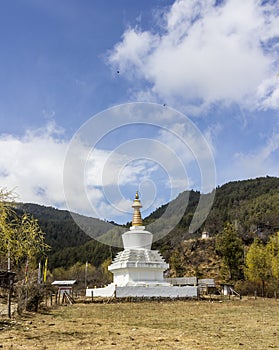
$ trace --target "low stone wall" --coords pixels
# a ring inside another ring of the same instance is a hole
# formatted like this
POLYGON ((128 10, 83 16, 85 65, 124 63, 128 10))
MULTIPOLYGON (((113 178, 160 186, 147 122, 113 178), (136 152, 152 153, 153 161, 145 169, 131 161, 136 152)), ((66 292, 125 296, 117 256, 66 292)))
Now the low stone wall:
POLYGON ((116 287, 116 298, 135 297, 151 297, 149 298, 155 297, 178 298, 194 298, 198 297, 198 288, 195 286, 186 286, 182 287, 174 286, 156 286, 152 287, 146 286, 147 287, 141 286, 134 287, 130 286, 125 287, 116 287))
POLYGON ((185 286, 181 287, 177 286, 132 286, 118 287, 113 284, 111 284, 106 287, 102 288, 86 289, 86 297, 108 297, 125 298, 129 297, 150 298, 154 297, 171 298, 198 298, 198 288, 195 286, 185 286))

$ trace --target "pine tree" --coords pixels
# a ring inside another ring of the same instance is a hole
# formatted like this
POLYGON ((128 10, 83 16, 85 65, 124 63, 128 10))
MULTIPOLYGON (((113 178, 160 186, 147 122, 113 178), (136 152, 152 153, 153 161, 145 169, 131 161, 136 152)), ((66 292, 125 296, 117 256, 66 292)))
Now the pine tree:
POLYGON ((242 240, 238 236, 236 231, 234 227, 231 223, 227 223, 224 228, 222 233, 218 234, 216 238, 216 247, 218 254, 222 256, 223 262, 223 271, 225 271, 225 279, 234 281, 242 278, 243 276, 244 254, 242 240))

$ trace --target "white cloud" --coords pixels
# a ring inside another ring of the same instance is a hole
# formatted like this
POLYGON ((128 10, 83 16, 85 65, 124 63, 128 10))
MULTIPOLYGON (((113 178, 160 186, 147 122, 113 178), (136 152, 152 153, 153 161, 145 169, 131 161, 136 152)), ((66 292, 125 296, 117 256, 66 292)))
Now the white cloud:
MULTIPOLYGON (((70 163, 70 167, 66 169, 70 172, 67 178, 67 192, 73 204, 72 209, 77 212, 102 218, 110 218, 131 212, 131 199, 126 197, 125 187, 140 189, 145 195, 145 209, 156 210, 155 205, 158 201, 156 188, 160 185, 160 181, 164 181, 165 187, 169 184, 167 178, 158 177, 158 168, 166 166, 167 161, 156 141, 150 140, 145 144, 144 140, 132 140, 129 144, 124 144, 112 151, 95 148, 93 152, 90 147, 80 143, 75 143, 76 149, 70 163), (77 158, 85 159, 86 168, 79 169, 80 163, 77 158), (85 191, 87 200, 81 194, 82 187, 85 191)), ((65 188, 64 161, 69 145, 69 141, 64 139, 62 130, 53 122, 49 122, 46 126, 37 130, 27 130, 24 136, 0 135, 0 186, 15 190, 19 197, 19 201, 49 205, 61 208, 66 208, 64 192, 65 188)), ((177 178, 173 185, 175 187, 184 181, 177 178)), ((174 177, 176 169, 167 169, 174 177)), ((170 198, 164 198, 163 202, 167 202, 170 198)))
MULTIPOLYGON (((189 180, 184 170, 183 163, 187 161, 187 164, 193 160, 193 155, 188 159, 184 156, 188 149, 180 140, 177 144, 174 135, 169 136, 167 131, 166 135, 160 133, 152 139, 141 138, 122 143, 120 146, 112 151, 107 151, 96 149, 91 153, 86 165, 86 185, 90 188, 97 187, 101 188, 105 193, 106 200, 110 202, 111 206, 117 208, 120 212, 131 211, 131 201, 124 198, 125 188, 134 188, 144 192, 145 208, 155 210, 154 204, 159 190, 165 194, 166 188, 171 188, 172 196, 165 197, 163 202, 167 202, 189 187, 189 180)), ((98 210, 101 208, 104 212, 109 211, 109 207, 105 210, 104 205, 100 207, 98 203, 98 210)), ((77 188, 76 193, 80 192, 77 188)))
MULTIPOLYGON (((13 189, 18 196, 19 201, 50 205, 62 208, 66 208, 64 193, 64 181, 63 177, 65 156, 69 145, 68 141, 63 139, 62 131, 55 123, 51 122, 39 130, 27 130, 24 136, 0 135, 0 178, 1 186, 9 189, 13 189)), ((88 154, 91 154, 86 164, 86 169, 76 169, 78 162, 71 162, 70 184, 68 188, 70 195, 74 199, 75 211, 93 216, 94 208, 98 208, 97 212, 104 218, 122 211, 130 210, 131 202, 124 199, 112 198, 112 203, 107 203, 103 190, 112 185, 123 186, 128 183, 137 185, 142 173, 147 177, 152 176, 155 167, 147 167, 144 160, 133 163, 130 157, 114 152, 114 157, 108 162, 111 152, 97 149, 90 153, 91 149, 81 144, 76 151, 79 157, 84 157, 88 154), (93 207, 89 208, 79 193, 80 186, 85 187, 87 197, 93 207), (112 177, 103 177, 104 170, 117 175, 116 179, 112 177), (128 161, 127 166, 122 166, 128 161), (84 175, 84 179, 79 176, 84 175)))
POLYGON ((240 153, 235 154, 232 165, 230 169, 230 177, 242 179, 259 177, 260 176, 272 175, 273 176, 279 176, 279 167, 277 158, 279 151, 279 132, 275 132, 269 137, 268 137, 265 144, 256 146, 254 151, 246 154, 240 153))
POLYGON ((257 90, 257 105, 259 109, 261 109, 265 110, 270 108, 277 109, 279 108, 279 75, 277 74, 270 78, 263 81, 259 86, 257 90))
POLYGON ((121 73, 121 74, 125 72, 132 79, 139 69, 143 69, 144 60, 145 58, 156 44, 156 37, 151 34, 147 32, 139 32, 132 28, 129 29, 123 34, 122 41, 116 45, 112 54, 110 57, 110 62, 116 65, 121 73), (138 70, 132 70, 135 65, 137 66, 138 70))
POLYGON ((278 85, 268 83, 279 67, 276 43, 274 39, 279 37, 278 3, 261 5, 261 1, 249 0, 228 0, 218 6, 214 5, 216 1, 195 0, 191 1, 177 0, 171 7, 166 9, 157 34, 152 31, 143 31, 139 28, 128 28, 124 33, 121 41, 115 45, 108 58, 109 64, 120 69, 123 76, 132 79, 138 78, 142 83, 142 88, 134 92, 134 96, 156 98, 169 104, 188 104, 187 110, 193 113, 197 105, 206 110, 212 103, 221 102, 229 103, 235 102, 250 109, 257 108, 276 108, 278 104, 278 85))
POLYGON ((23 137, 19 137, 8 135, 0 135, 0 177, 1 185, 14 190, 19 196, 19 200, 24 201, 47 204, 64 203, 62 174, 63 172, 63 161, 66 150, 67 144, 57 136, 62 132, 54 123, 50 122, 45 128, 34 131, 28 131, 23 137))

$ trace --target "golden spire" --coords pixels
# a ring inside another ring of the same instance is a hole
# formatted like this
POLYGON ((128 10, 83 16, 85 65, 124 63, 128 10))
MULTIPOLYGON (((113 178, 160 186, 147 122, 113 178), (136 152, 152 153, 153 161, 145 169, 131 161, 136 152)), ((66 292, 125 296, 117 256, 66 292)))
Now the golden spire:
POLYGON ((141 201, 140 203, 139 196, 138 192, 137 190, 135 197, 135 198, 133 202, 132 208, 134 208, 134 210, 132 222, 132 226, 141 226, 143 225, 141 215, 140 208, 142 208, 141 201))

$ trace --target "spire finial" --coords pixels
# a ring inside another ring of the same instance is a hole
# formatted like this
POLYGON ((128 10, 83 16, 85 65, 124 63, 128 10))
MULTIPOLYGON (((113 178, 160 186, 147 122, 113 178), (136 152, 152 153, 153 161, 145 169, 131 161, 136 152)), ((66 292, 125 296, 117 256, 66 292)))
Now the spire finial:
POLYGON ((134 208, 134 210, 132 222, 132 226, 141 226, 143 225, 141 215, 140 208, 142 208, 141 201, 140 203, 138 191, 136 191, 135 198, 133 202, 132 208, 134 208))

